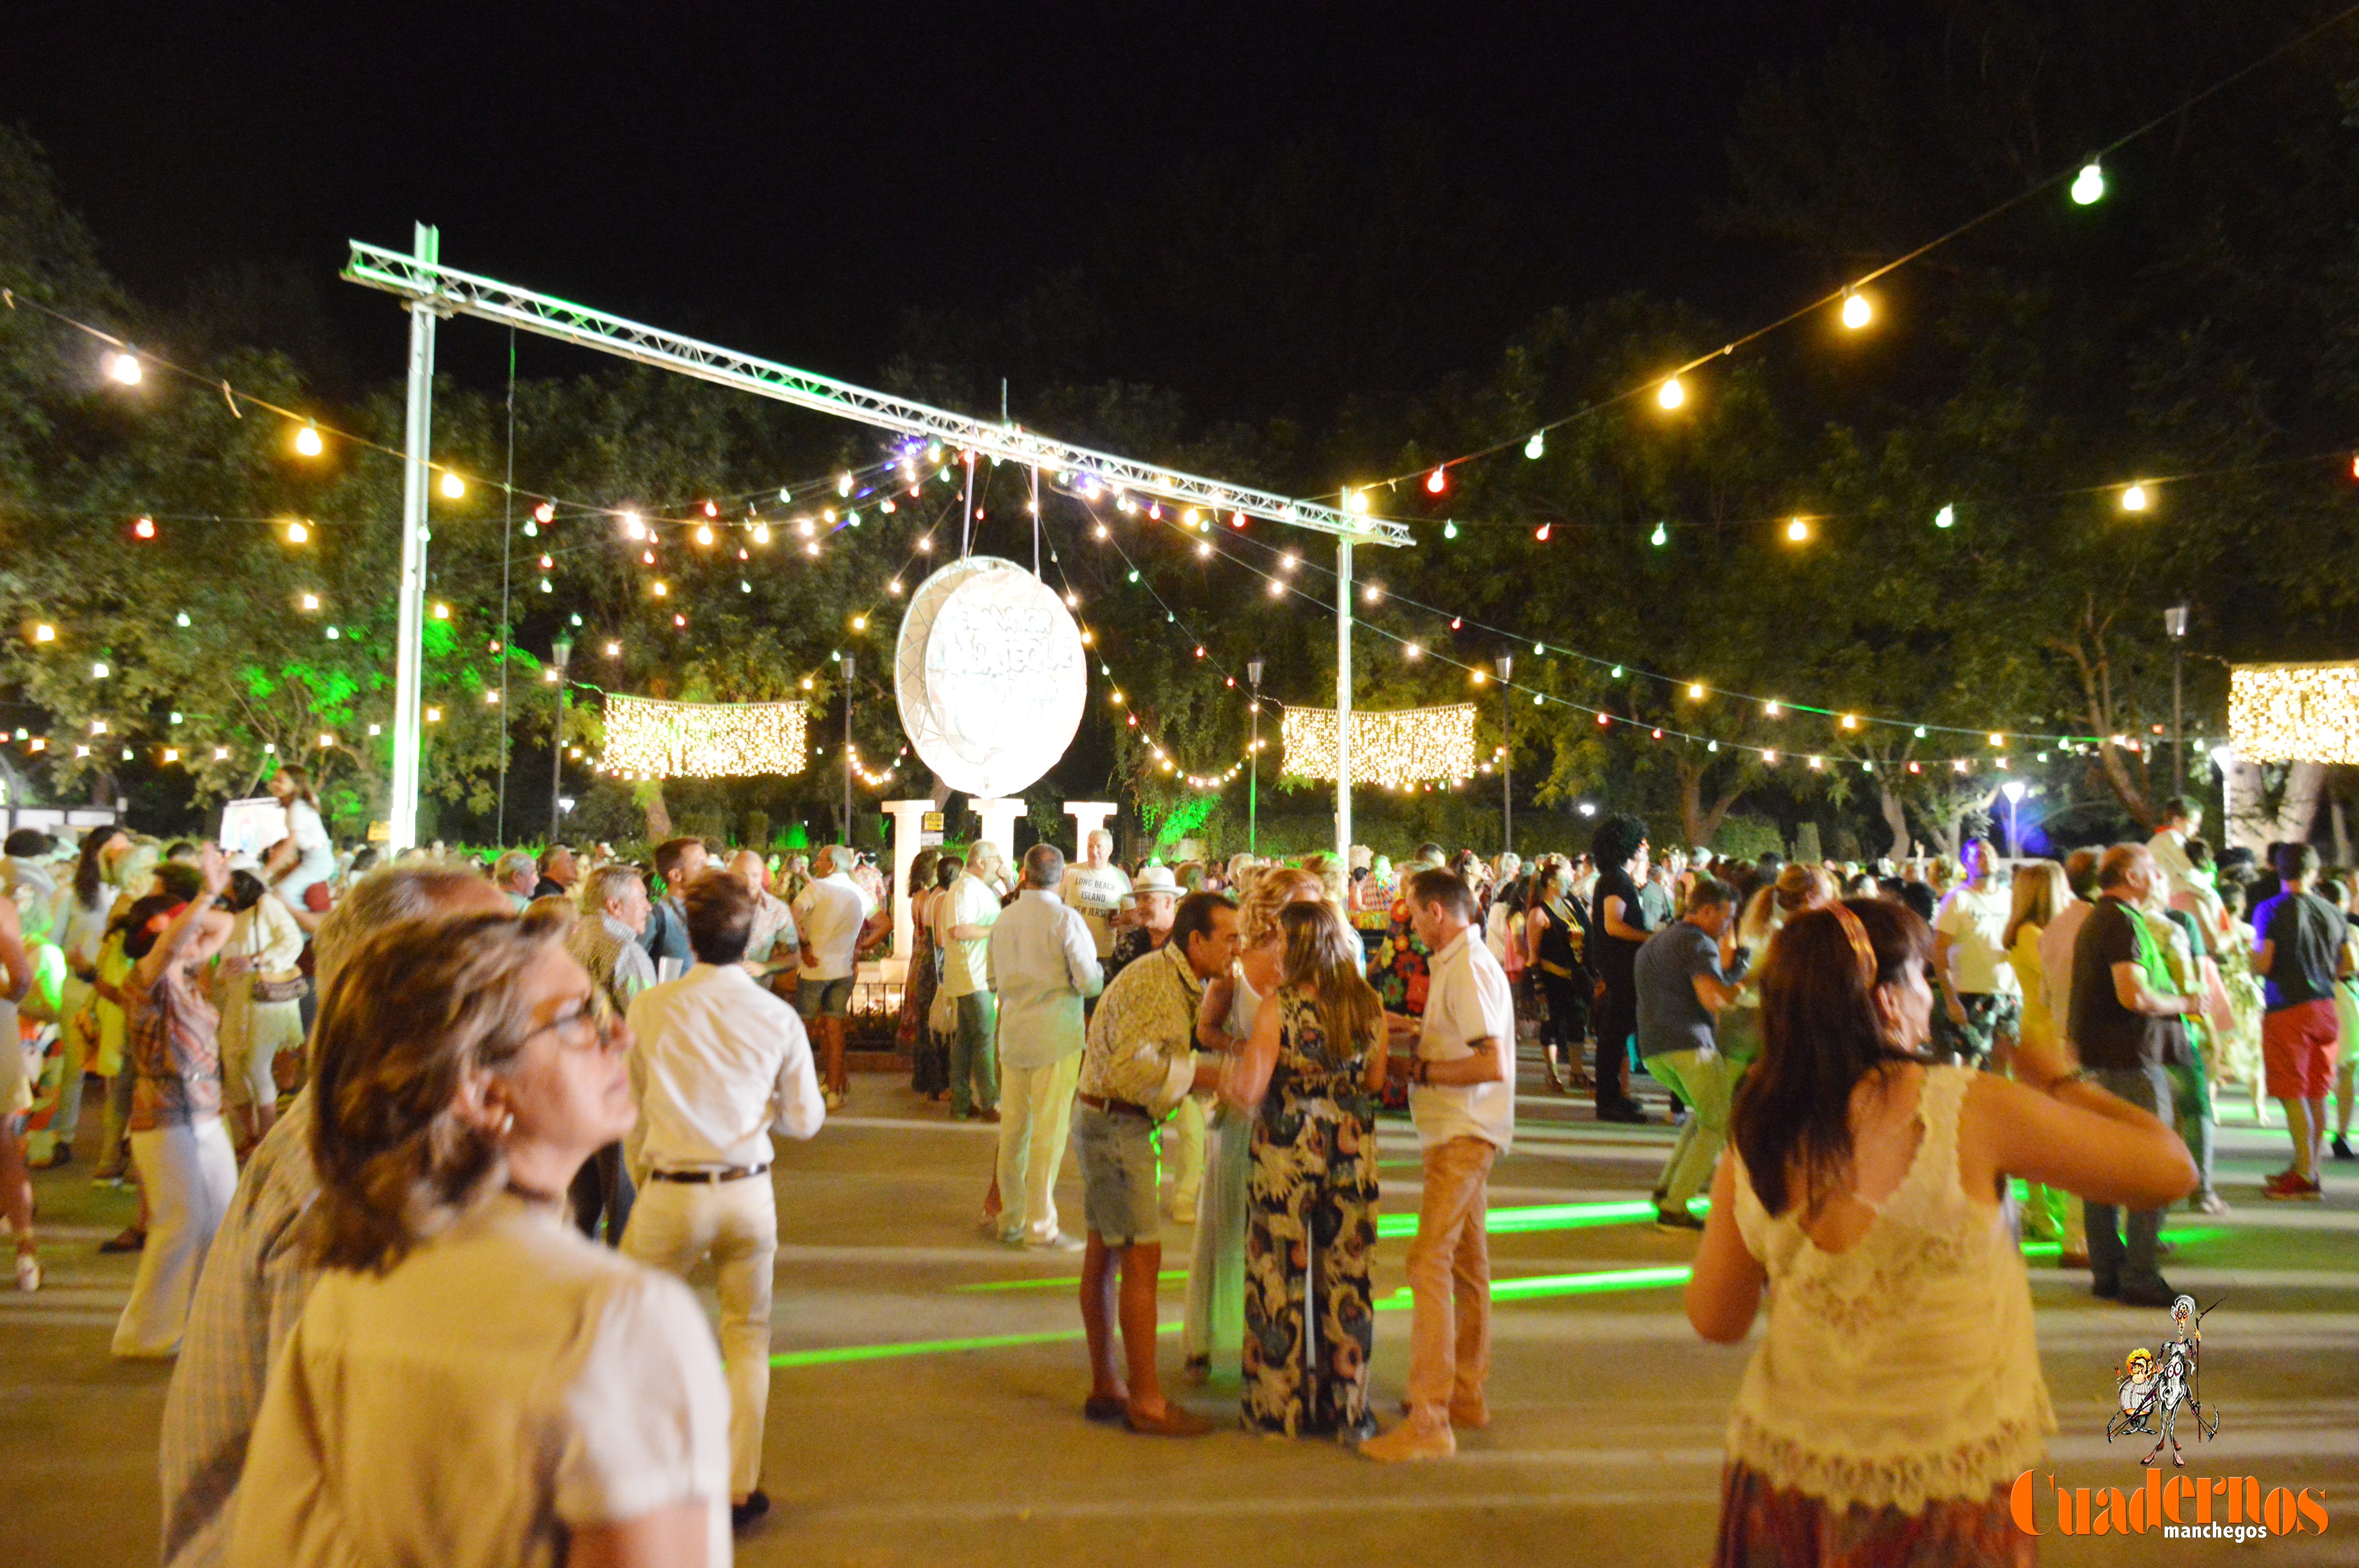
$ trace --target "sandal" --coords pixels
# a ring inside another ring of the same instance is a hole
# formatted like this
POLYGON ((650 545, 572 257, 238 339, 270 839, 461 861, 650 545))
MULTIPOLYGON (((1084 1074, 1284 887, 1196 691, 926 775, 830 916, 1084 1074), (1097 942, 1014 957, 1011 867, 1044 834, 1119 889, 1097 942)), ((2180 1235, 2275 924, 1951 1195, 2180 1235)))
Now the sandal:
POLYGON ((117 1254, 136 1252, 143 1250, 147 1238, 146 1231, 136 1226, 127 1227, 114 1237, 100 1244, 98 1250, 103 1254, 117 1254))

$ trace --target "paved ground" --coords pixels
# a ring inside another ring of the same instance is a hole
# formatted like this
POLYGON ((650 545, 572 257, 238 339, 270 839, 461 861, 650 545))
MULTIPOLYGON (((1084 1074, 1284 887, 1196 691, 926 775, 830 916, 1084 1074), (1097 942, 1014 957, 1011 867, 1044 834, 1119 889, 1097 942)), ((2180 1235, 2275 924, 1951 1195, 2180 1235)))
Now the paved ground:
MULTIPOLYGON (((745 1564, 1151 1563, 1229 1568, 1244 1552, 1264 1561, 1382 1564, 1502 1563, 1695 1563, 1710 1550, 1724 1417, 1747 1352, 1701 1344, 1665 1284, 1571 1292, 1558 1276, 1684 1265, 1694 1243, 1631 1221, 1510 1229, 1495 1214, 1495 1272, 1534 1292, 1497 1308, 1492 1424, 1447 1465, 1382 1468, 1321 1443, 1258 1439, 1228 1431, 1192 1444, 1149 1441, 1085 1424, 1072 1260, 1008 1253, 972 1228, 993 1147, 988 1129, 951 1126, 890 1080, 870 1076, 817 1141, 782 1148, 776 1171, 782 1235, 766 1478, 778 1512, 738 1553, 745 1564), (1004 1337, 1016 1342, 951 1349, 938 1343, 1004 1337)), ((2047 1536, 2047 1561, 2060 1563, 2217 1560, 2242 1549, 2272 1563, 2359 1562, 2359 1168, 2333 1166, 2325 1206, 2264 1205, 2257 1182, 2283 1163, 2283 1131, 2254 1128, 2248 1111, 2223 1135, 2223 1187, 2237 1209, 2223 1221, 2175 1216, 2174 1283, 2224 1304, 2206 1326, 2206 1396, 2223 1414, 2217 1441, 2191 1448, 2190 1471, 2325 1492, 2332 1530, 2251 1545, 2047 1536)), ((112 1363, 107 1336, 126 1292, 131 1263, 93 1251, 128 1217, 128 1196, 93 1191, 82 1168, 39 1178, 51 1285, 35 1298, 0 1297, 0 1555, 10 1565, 146 1563, 155 1560, 155 1427, 168 1369, 112 1363)), ((2033 1276, 2043 1363, 2061 1422, 2052 1467, 2066 1485, 2134 1487, 2136 1456, 2101 1436, 2120 1357, 2165 1335, 2164 1315, 2093 1303, 2084 1280, 2038 1260, 2033 1276)), ((1669 1130, 1597 1127, 1579 1104, 1538 1096, 1527 1079, 1519 1147, 1495 1172, 1494 1209, 1644 1198, 1669 1130)), ((1386 1208, 1413 1214, 1418 1164, 1408 1128, 1386 1125, 1386 1208)), ((1375 1383, 1388 1411, 1406 1375, 1406 1310, 1380 1316, 1375 1383)), ((1379 1297, 1401 1286, 1402 1240, 1380 1248, 1379 1297)), ((1190 1402, 1226 1422, 1231 1398, 1201 1390, 1190 1402)), ((1061 1203, 1077 1224, 1081 1206, 1071 1162, 1061 1203)), ((1166 1290, 1168 1321, 1179 1318, 1178 1283, 1166 1290)))

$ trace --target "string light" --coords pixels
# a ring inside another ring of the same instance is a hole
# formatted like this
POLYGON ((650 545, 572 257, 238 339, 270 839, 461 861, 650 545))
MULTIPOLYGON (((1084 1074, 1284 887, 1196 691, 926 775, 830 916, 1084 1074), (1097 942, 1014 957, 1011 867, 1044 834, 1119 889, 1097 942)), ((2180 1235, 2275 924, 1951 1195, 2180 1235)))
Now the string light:
POLYGON ((463 480, 454 471, 445 470, 441 477, 440 483, 441 492, 445 498, 454 500, 463 497, 466 488, 463 480))
POLYGON ((1425 487, 1429 492, 1437 495, 1442 493, 1447 487, 1447 478, 1445 467, 1436 466, 1428 477, 1425 487))
POLYGON ((1546 447, 1545 431, 1535 431, 1527 439, 1523 448, 1524 456, 1528 460, 1537 460, 1545 456, 1546 447))
POLYGON ((2093 158, 2077 174, 2070 188, 2071 200, 2075 203, 2083 207, 2093 205, 2103 198, 2106 189, 2106 181, 2099 160, 2093 158))
POLYGON ((1691 683, 1688 688, 1688 695, 1691 700, 1700 700, 1705 696, 1705 687, 1700 683, 1691 683))
POLYGON ((1658 520, 1650 536, 1650 544, 1658 547, 1668 545, 1669 536, 1666 524, 1658 520))
POLYGON ((2236 759, 2253 762, 2309 761, 2329 763, 2359 762, 2359 663, 2235 665, 2230 671, 2229 718, 2230 743, 2236 759))
POLYGON ((144 515, 136 521, 133 529, 135 536, 143 540, 151 540, 155 538, 157 530, 152 517, 144 515))
POLYGON ((1936 528, 1946 530, 1951 528, 1956 521, 1955 508, 1953 504, 1945 503, 1937 512, 1933 520, 1936 528))
POLYGON ((35 626, 34 640, 38 643, 46 643, 53 641, 56 635, 55 627, 47 623, 41 623, 35 626))
POLYGON ((625 511, 621 515, 625 536, 635 542, 646 536, 645 524, 639 514, 635 512, 625 511))
POLYGON ((714 540, 714 535, 710 524, 700 524, 697 530, 696 540, 701 546, 711 546, 714 540))
POLYGON ((1789 541, 1798 543, 1807 541, 1810 536, 1810 530, 1806 521, 1802 517, 1797 516, 1790 521, 1786 530, 1786 536, 1789 541))
POLYGON ((309 530, 303 522, 290 519, 286 525, 285 536, 288 543, 300 545, 309 540, 309 530))
POLYGON ((2119 502, 2122 510, 2132 513, 2143 512, 2148 508, 2149 495, 2144 484, 2134 482, 2125 488, 2120 493, 2119 502))
POLYGON ((606 748, 601 766, 644 777, 735 777, 800 773, 806 762, 807 707, 803 702, 743 703, 697 703, 667 701, 608 693, 605 698, 606 748))
POLYGON ((315 425, 308 424, 296 430, 292 443, 295 450, 300 455, 307 458, 315 458, 321 456, 324 449, 324 442, 315 425))
POLYGON ((1841 321, 1847 330, 1857 330, 1867 327, 1873 317, 1873 307, 1865 296, 1854 292, 1845 297, 1841 308, 1841 321))
POLYGON ((137 356, 131 351, 124 351, 109 356, 106 364, 106 373, 110 379, 125 386, 138 385, 143 379, 144 372, 137 356))
MULTIPOLYGON (((1352 715, 1352 782, 1390 787, 1469 777, 1476 772, 1475 705, 1465 703, 1390 712, 1356 710, 1352 715)), ((1285 774, 1316 780, 1335 779, 1337 728, 1335 710, 1288 707, 1281 720, 1285 774)))
POLYGON ((1665 379, 1658 387, 1657 393, 1657 402, 1661 408, 1668 411, 1680 408, 1686 400, 1686 392, 1680 377, 1675 374, 1665 379))

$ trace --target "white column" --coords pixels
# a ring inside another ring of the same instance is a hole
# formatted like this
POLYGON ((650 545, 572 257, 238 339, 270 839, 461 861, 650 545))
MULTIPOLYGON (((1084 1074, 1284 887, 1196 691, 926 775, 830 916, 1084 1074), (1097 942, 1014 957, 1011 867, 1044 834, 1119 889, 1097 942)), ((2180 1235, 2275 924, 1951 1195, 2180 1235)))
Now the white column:
POLYGON ((882 808, 891 816, 894 865, 891 883, 893 919, 892 956, 905 960, 911 957, 913 926, 908 892, 910 870, 921 847, 924 815, 936 809, 930 798, 882 802, 882 808))
MULTIPOLYGON (((422 765, 422 645, 425 613, 432 384, 436 314, 426 300, 414 298, 409 304, 410 320, 397 642, 397 667, 387 856, 397 855, 415 844, 422 765)), ((439 229, 419 222, 414 236, 416 259, 429 265, 439 264, 439 229)))
POLYGON ((1337 775, 1335 806, 1336 855, 1348 867, 1353 832, 1352 804, 1352 606, 1353 545, 1348 536, 1338 540, 1336 703, 1337 775))
POLYGON ((1091 834, 1098 830, 1118 808, 1114 803, 1069 801, 1062 803, 1062 811, 1075 819, 1077 827, 1073 847, 1070 859, 1076 862, 1086 859, 1088 839, 1091 834))
POLYGON ((1013 827, 1016 820, 1026 814, 1026 803, 1018 796, 972 799, 971 806, 982 822, 981 838, 997 846, 1013 877, 1019 869, 1013 844, 1013 827))

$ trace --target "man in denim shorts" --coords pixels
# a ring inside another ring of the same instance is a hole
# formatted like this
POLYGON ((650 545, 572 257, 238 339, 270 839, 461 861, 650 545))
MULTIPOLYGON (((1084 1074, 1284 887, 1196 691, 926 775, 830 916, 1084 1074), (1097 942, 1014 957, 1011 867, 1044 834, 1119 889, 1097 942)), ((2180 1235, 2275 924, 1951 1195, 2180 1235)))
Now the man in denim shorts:
POLYGON ((1190 1093, 1218 1085, 1220 1059, 1200 1060, 1195 1050, 1196 1014, 1206 981, 1229 972, 1237 952, 1234 906, 1223 895, 1199 892, 1180 903, 1166 946, 1127 966, 1103 994, 1090 1026, 1081 1070, 1073 1126, 1082 1170, 1088 1236, 1080 1298, 1092 1363, 1092 1390, 1083 1411, 1092 1421, 1123 1421, 1135 1433, 1193 1437, 1211 1431, 1210 1423, 1164 1399, 1156 1366, 1157 1291, 1160 1261, 1157 1127, 1190 1093), (1118 1362, 1114 1343, 1117 1323, 1123 1346, 1118 1362))

